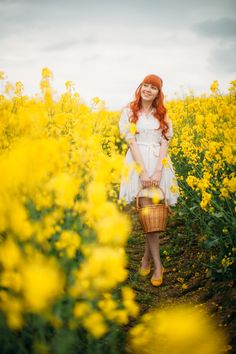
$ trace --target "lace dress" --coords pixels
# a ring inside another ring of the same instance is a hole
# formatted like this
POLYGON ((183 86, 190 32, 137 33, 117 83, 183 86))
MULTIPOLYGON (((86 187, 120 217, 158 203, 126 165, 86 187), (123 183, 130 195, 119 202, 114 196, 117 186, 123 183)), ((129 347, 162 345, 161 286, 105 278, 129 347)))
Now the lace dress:
MULTIPOLYGON (((131 111, 129 107, 122 108, 122 110, 119 122, 119 129, 121 136, 126 139, 135 137, 137 143, 145 165, 149 178, 153 174, 158 160, 160 149, 160 145, 163 138, 161 130, 157 130, 160 124, 158 120, 153 115, 153 109, 147 116, 139 111, 139 118, 136 124, 137 133, 130 132, 130 123, 128 119, 131 111)), ((119 199, 124 199, 128 205, 130 203, 135 199, 138 192, 142 186, 139 175, 134 167, 135 162, 129 147, 126 154, 124 163, 125 167, 122 173, 120 184, 119 199)), ((169 205, 175 205, 179 196, 179 189, 173 166, 169 154, 167 154, 166 159, 167 163, 163 166, 160 183, 159 185, 163 190, 166 196, 167 201, 169 205)), ((160 199, 164 198, 160 190, 156 187, 151 187, 142 189, 138 196, 154 197, 157 193, 160 199)), ((166 135, 170 139, 173 135, 173 129, 171 119, 169 129, 166 135)))

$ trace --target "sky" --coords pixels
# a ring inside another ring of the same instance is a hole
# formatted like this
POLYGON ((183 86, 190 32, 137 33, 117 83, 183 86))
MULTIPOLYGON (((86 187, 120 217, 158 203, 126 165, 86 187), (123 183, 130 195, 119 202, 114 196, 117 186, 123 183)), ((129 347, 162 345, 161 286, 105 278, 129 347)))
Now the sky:
POLYGON ((39 0, 0 0, 1 19, 0 26, 0 70, 5 72, 9 82, 23 81, 25 94, 32 95, 41 91, 39 86, 42 68, 47 67, 53 72, 54 77, 52 83, 53 87, 59 94, 65 91, 65 82, 71 80, 75 85, 76 90, 87 104, 96 96, 106 102, 107 109, 118 110, 133 99, 136 89, 146 75, 153 74, 160 76, 163 81, 163 91, 166 101, 173 98, 182 97, 192 90, 195 95, 210 94, 210 86, 213 80, 218 80, 221 93, 227 93, 231 81, 236 79, 236 0, 118 0, 39 0))

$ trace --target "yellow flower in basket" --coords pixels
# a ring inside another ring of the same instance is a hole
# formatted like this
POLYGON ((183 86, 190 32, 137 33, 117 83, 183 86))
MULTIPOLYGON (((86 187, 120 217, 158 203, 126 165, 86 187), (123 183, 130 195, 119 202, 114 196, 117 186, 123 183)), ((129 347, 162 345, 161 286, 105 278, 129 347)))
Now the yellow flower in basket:
POLYGON ((156 188, 152 188, 153 190, 152 202, 155 204, 158 204, 160 201, 161 200, 159 192, 156 188))
POLYGON ((145 207, 142 207, 142 214, 146 216, 150 213, 148 212, 150 212, 148 207, 147 206, 143 206, 145 207))

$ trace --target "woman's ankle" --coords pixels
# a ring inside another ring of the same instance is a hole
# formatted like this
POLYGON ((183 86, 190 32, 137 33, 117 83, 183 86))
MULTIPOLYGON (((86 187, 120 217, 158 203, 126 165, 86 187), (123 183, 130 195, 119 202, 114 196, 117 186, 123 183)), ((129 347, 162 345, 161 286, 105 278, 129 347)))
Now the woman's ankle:
POLYGON ((154 261, 154 269, 157 269, 162 268, 162 262, 160 261, 161 262, 157 261, 154 261))
POLYGON ((148 256, 144 255, 142 258, 142 260, 146 262, 150 262, 150 256, 148 256))

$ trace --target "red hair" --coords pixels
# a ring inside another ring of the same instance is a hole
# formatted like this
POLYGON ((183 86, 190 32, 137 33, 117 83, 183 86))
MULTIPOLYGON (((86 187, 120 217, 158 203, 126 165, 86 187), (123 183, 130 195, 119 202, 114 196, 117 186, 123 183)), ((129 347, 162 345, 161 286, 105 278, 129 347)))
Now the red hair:
POLYGON ((132 112, 132 114, 130 118, 130 122, 136 123, 138 119, 138 113, 141 109, 142 107, 141 88, 143 84, 151 84, 157 87, 159 91, 156 98, 154 99, 152 103, 152 107, 155 108, 153 115, 160 122, 160 126, 157 130, 161 129, 162 133, 166 140, 170 140, 166 137, 167 130, 168 132, 169 127, 166 120, 165 119, 167 111, 167 110, 163 103, 164 99, 164 95, 162 91, 162 88, 163 82, 161 78, 155 75, 147 75, 143 80, 138 87, 135 92, 135 100, 129 103, 128 105, 130 108, 132 112))

